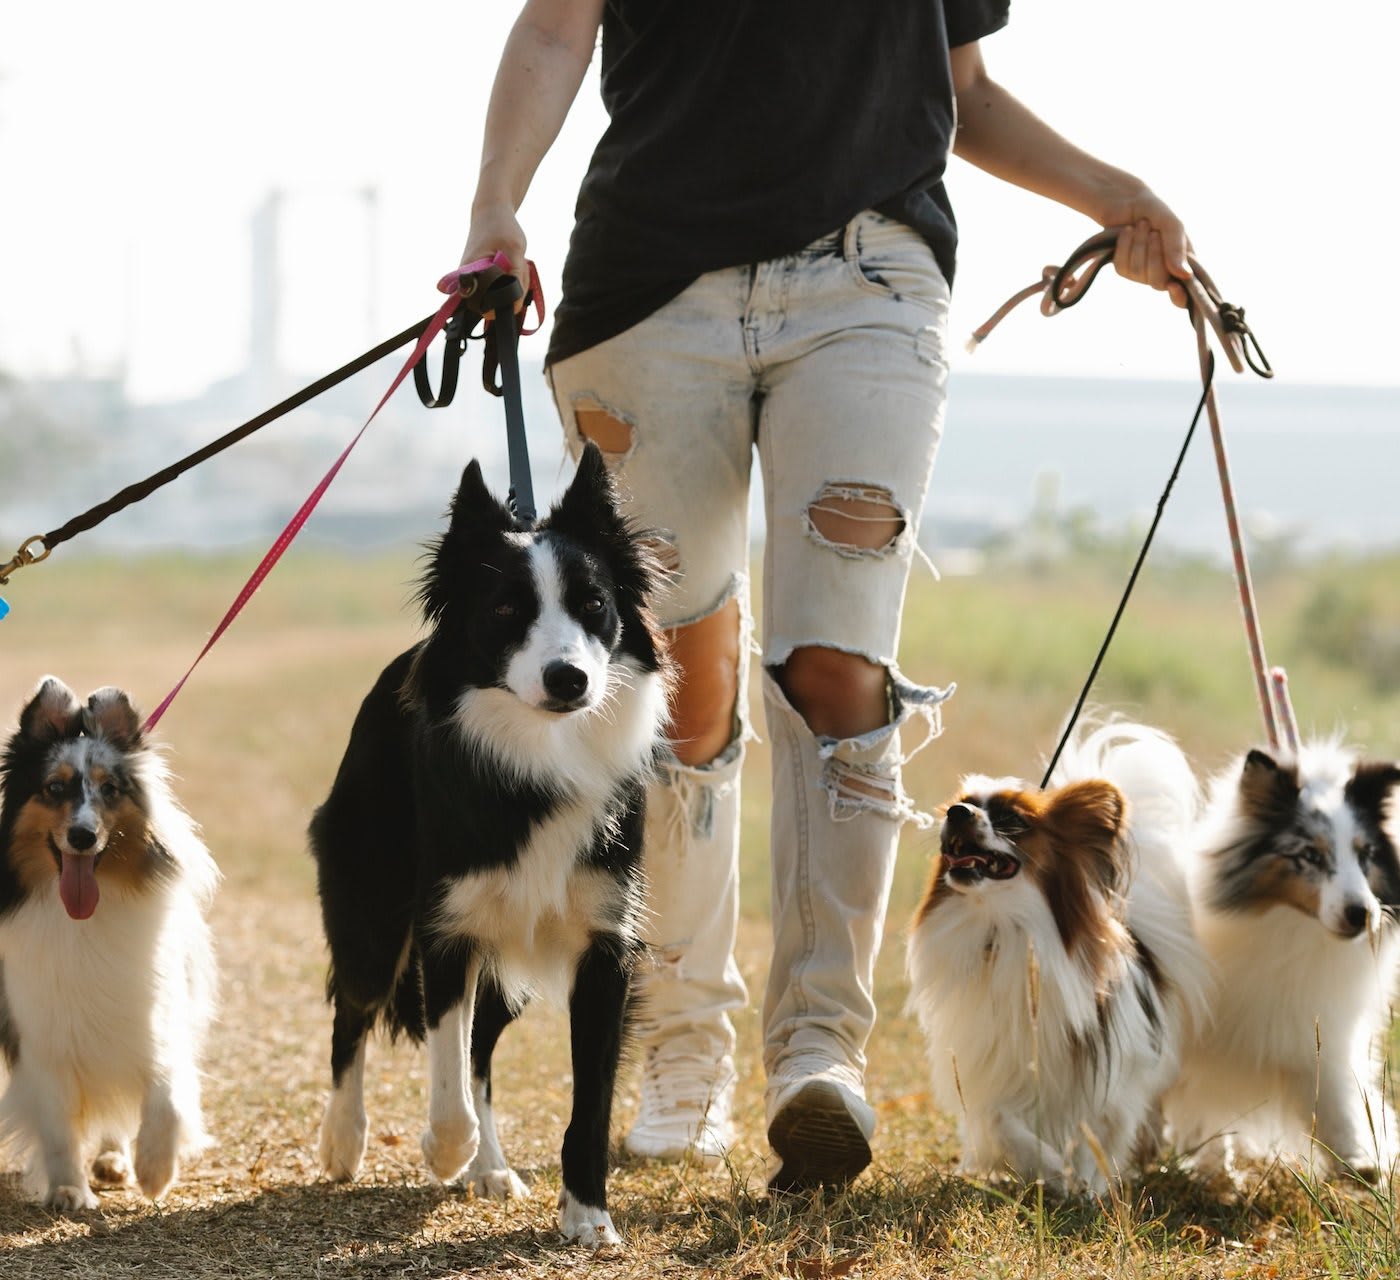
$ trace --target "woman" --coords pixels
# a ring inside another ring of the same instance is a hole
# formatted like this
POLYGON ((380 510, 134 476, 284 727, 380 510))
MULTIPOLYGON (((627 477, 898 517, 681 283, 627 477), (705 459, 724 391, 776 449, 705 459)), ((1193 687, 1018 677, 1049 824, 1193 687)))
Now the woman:
POLYGON ((505 47, 493 90, 464 263, 500 250, 518 264, 526 251, 516 212, 578 89, 602 28, 602 94, 611 119, 583 182, 546 365, 571 447, 591 438, 603 449, 671 576, 660 607, 680 674, 672 725, 674 756, 649 796, 647 861, 657 965, 644 984, 642 1097, 627 1149, 654 1158, 720 1159, 731 1137, 734 1032, 728 1015, 748 999, 732 955, 738 914, 738 785, 746 735, 748 484, 754 447, 762 465, 767 521, 762 620, 763 692, 773 757, 771 864, 774 949, 763 1010, 768 1140, 777 1154, 774 1189, 847 1181, 868 1164, 875 1116, 864 1095, 865 1046, 875 1017, 872 982, 901 823, 916 814, 900 787, 901 725, 916 718, 915 737, 937 733, 943 691, 911 684, 895 664, 902 597, 942 421, 947 368, 943 349, 957 235, 942 179, 949 153, 1122 231, 1115 260, 1119 273, 1185 299, 1172 280, 1189 274, 1183 225, 1141 181, 1074 148, 989 78, 978 42, 1007 23, 1009 0, 711 0, 527 0, 505 47))

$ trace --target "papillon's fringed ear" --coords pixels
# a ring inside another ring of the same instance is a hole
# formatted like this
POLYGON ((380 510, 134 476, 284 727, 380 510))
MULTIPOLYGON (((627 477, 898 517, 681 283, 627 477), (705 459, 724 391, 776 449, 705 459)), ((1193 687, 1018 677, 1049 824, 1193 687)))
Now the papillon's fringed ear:
POLYGON ((39 742, 50 742, 77 735, 80 731, 82 707, 74 693, 57 677, 48 676, 42 679, 33 696, 22 712, 20 718, 20 733, 22 737, 39 742))
POLYGON ((1346 799, 1353 807, 1375 815, 1378 820, 1388 816, 1400 816, 1400 762, 1367 760, 1357 764, 1345 788, 1346 799), (1396 793, 1388 811, 1385 802, 1392 792, 1396 793))
POLYGON ((140 742, 140 718, 125 692, 113 686, 106 686, 94 692, 82 712, 82 729, 90 736, 103 738, 123 749, 129 749, 140 742))
POLYGON ((1272 755, 1260 749, 1249 750, 1242 765, 1239 783, 1241 804, 1253 816, 1264 821, 1282 818, 1296 806, 1300 791, 1296 766, 1280 762, 1272 755))
POLYGON ((1105 890, 1118 888, 1125 870, 1120 839, 1126 818, 1127 806, 1122 792, 1110 782, 1100 779, 1089 779, 1064 786, 1054 793, 1048 815, 1053 826, 1056 844, 1067 854, 1084 857, 1086 868, 1095 881, 1105 890))

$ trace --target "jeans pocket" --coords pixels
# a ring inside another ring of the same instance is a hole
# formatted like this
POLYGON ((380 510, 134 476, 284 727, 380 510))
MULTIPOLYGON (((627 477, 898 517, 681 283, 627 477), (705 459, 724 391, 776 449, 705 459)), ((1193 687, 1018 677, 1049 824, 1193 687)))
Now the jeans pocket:
POLYGON ((862 291, 897 302, 910 301, 932 308, 947 300, 948 288, 931 248, 913 229, 887 218, 865 214, 857 222, 846 244, 845 260, 851 280, 862 291))

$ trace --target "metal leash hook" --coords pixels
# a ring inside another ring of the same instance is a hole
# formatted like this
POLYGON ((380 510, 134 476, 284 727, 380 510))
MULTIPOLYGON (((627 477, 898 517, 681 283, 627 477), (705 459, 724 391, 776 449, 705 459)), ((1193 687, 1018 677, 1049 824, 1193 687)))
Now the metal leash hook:
POLYGON ((41 562, 50 556, 52 549, 46 542, 43 535, 33 535, 22 543, 16 553, 0 570, 0 585, 7 584, 11 576, 21 568, 41 562), (30 549, 36 543, 42 546, 43 550, 37 554, 30 549))

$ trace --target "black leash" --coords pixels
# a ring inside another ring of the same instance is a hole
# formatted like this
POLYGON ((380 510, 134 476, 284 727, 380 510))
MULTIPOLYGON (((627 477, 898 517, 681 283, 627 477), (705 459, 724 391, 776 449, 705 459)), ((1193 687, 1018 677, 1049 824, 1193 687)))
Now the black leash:
POLYGON ((215 440, 149 477, 124 488, 111 498, 74 517, 50 532, 27 539, 13 558, 0 568, 0 585, 6 583, 10 575, 18 569, 45 559, 61 544, 93 528, 213 457, 421 336, 434 318, 428 316, 215 440))
MULTIPOLYGON (((1246 632, 1269 740, 1278 744, 1277 723, 1292 724, 1293 717, 1282 672, 1274 672, 1271 689, 1253 593, 1237 517, 1213 389, 1216 362, 1206 337, 1211 331, 1235 372, 1248 368, 1261 377, 1273 378, 1272 368, 1244 318, 1244 308, 1225 302, 1211 277, 1192 254, 1187 256, 1192 275, 1174 282, 1185 292, 1186 309, 1196 335, 1202 394, 1179 455, 1114 618, 1040 785, 1045 789, 1077 721, 1125 609, 1202 412, 1209 415, 1232 546, 1246 632)), ((1061 266, 1044 267, 1040 280, 1016 293, 972 333, 969 349, 974 349, 1013 309, 1030 298, 1040 295, 1042 315, 1052 316, 1078 303, 1101 271, 1113 259, 1120 230, 1108 228, 1084 241, 1061 266)))
POLYGON ((525 324, 535 285, 527 292, 516 276, 504 272, 494 276, 483 272, 483 285, 478 294, 466 301, 446 327, 441 379, 437 392, 433 390, 424 361, 414 367, 414 383, 421 402, 429 409, 450 406, 457 388, 460 362, 479 321, 484 323, 483 387, 504 400, 510 482, 508 506, 517 519, 532 525, 537 518, 525 429, 518 355, 518 338, 525 324), (484 324, 488 312, 493 322, 484 324), (518 315, 515 303, 522 302, 518 315), (500 382, 494 376, 499 368, 500 382))
POLYGON ((1136 583, 1165 510, 1166 504, 1178 477, 1205 406, 1213 380, 1215 364, 1214 356, 1211 352, 1207 374, 1201 395, 1186 434, 1127 583, 1104 639, 1040 784, 1040 790, 1046 789, 1060 757, 1071 735, 1106 656, 1136 583))
MULTIPOLYGON (((483 386, 494 395, 505 397, 510 465, 512 510, 522 519, 533 523, 536 517, 525 435, 517 350, 518 335, 532 301, 538 297, 538 285, 531 267, 531 289, 524 290, 517 278, 494 266, 475 273, 481 280, 464 283, 463 303, 447 322, 441 388, 434 396, 423 359, 413 366, 414 384, 424 405, 430 408, 450 405, 456 391, 460 359, 477 326, 489 312, 498 322, 484 327, 483 386), (524 299, 518 319, 514 314, 514 304, 524 299), (501 386, 495 380, 498 363, 502 374, 501 386)), ((43 561, 60 545, 95 527, 266 426, 424 335, 436 318, 430 315, 171 465, 121 491, 47 533, 27 538, 9 561, 0 566, 0 586, 18 569, 43 561)))

